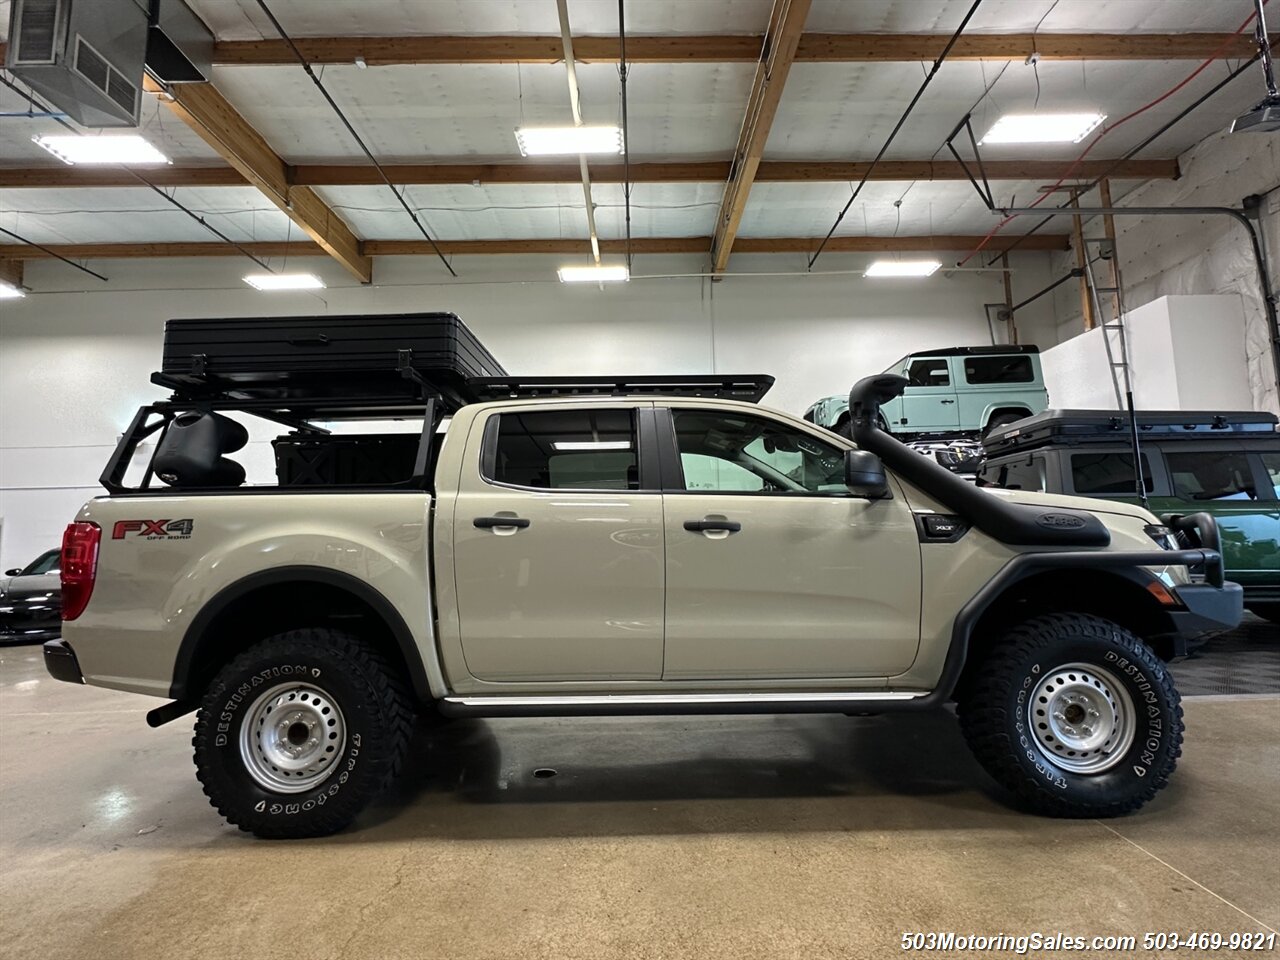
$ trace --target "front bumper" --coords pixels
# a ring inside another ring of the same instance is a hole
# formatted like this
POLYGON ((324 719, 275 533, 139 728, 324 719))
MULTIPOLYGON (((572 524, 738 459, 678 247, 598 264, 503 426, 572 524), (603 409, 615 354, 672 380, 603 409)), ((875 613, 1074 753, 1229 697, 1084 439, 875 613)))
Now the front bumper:
POLYGON ((75 654, 69 644, 63 639, 49 641, 43 644, 44 663, 48 672, 53 678, 67 682, 81 684, 85 682, 75 654))
POLYGON ((1175 592, 1185 609, 1169 611, 1177 635, 1187 641, 1232 629, 1239 625, 1244 615, 1244 595, 1242 587, 1236 583, 1225 580, 1220 587, 1209 583, 1186 584, 1176 588, 1175 592))

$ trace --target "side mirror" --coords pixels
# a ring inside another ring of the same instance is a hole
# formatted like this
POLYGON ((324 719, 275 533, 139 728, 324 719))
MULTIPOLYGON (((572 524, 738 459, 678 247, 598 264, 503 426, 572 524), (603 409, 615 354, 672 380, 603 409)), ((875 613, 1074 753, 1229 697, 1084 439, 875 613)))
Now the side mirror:
POLYGON ((17 576, 21 574, 23 568, 13 568, 4 572, 4 576, 12 577, 13 576, 17 576))
POLYGON ((869 451, 859 450, 848 450, 845 455, 845 485, 853 496, 874 500, 885 499, 890 496, 889 486, 882 462, 879 457, 869 451))

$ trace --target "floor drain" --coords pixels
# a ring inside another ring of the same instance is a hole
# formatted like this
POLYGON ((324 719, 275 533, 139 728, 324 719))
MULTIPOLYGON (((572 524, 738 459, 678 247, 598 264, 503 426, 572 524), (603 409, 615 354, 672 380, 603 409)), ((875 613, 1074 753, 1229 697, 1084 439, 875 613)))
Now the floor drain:
POLYGON ((532 772, 535 779, 550 779, 558 775, 556 769, 543 767, 541 768, 537 768, 532 772))

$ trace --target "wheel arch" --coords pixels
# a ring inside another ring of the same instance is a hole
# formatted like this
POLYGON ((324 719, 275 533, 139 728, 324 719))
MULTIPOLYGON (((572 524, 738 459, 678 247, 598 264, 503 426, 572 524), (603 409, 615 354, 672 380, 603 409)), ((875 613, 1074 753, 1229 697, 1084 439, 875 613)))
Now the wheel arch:
POLYGON ((331 569, 299 565, 258 572, 226 586, 200 609, 184 634, 174 664, 170 695, 176 701, 194 700, 220 666, 257 641, 283 630, 322 625, 357 628, 360 635, 380 649, 394 666, 401 668, 416 697, 424 703, 432 699, 424 664, 414 636, 395 606, 373 587, 353 575, 331 569), (228 643, 217 639, 230 635, 228 643))
POLYGON ((982 418, 981 423, 983 429, 987 428, 996 417, 1006 413, 1015 413, 1021 416, 1032 416, 1032 411, 1030 405, 1017 401, 999 401, 989 405, 982 418))
MULTIPOLYGON (((1173 618, 1146 586, 1157 578, 1139 564, 1077 565, 1080 554, 1071 555, 1077 562, 1056 562, 1050 554, 1024 554, 1009 564, 973 598, 957 616, 939 693, 945 698, 959 696, 979 669, 986 654, 998 644, 1005 631, 1016 623, 1044 613, 1061 612, 1092 614, 1107 619, 1135 633, 1166 661, 1180 654, 1173 618)), ((1094 555, 1103 560, 1106 553, 1094 555)))

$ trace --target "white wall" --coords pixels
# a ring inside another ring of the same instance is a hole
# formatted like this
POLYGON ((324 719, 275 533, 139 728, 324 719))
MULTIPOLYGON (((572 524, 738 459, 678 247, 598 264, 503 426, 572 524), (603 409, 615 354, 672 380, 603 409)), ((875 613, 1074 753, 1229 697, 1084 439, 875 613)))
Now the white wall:
MULTIPOLYGON (((360 287, 325 260, 296 265, 319 271, 331 286, 316 294, 258 293, 240 282, 246 264, 236 258, 196 261, 116 261, 92 265, 111 279, 105 285, 58 263, 29 264, 27 283, 38 292, 0 306, 0 569, 26 561, 59 540, 62 528, 85 499, 101 492, 96 480, 121 431, 139 404, 165 396, 147 379, 160 363, 163 322, 170 317, 451 310, 460 314, 510 372, 520 374, 772 373, 778 380, 766 403, 800 413, 816 398, 847 390, 858 377, 878 372, 908 351, 942 345, 990 342, 983 304, 1004 300, 999 273, 940 273, 925 281, 867 280, 858 275, 762 277, 640 279, 603 288, 555 283, 553 257, 458 259, 459 281, 441 280, 442 267, 431 258, 393 258, 377 261, 375 286, 360 287)), ((1041 288, 1049 278, 1047 255, 1025 254, 1014 258, 1016 294, 1041 288)), ((702 257, 645 257, 636 259, 635 274, 699 273, 702 257)), ((799 256, 735 257, 734 270, 801 271, 805 262, 799 256)), ((1038 311, 1018 316, 1024 342, 1055 328, 1047 297, 1038 311)), ((866 259, 831 255, 821 265, 827 271, 862 269, 866 259)))
MULTIPOLYGON (((1270 348, 1270 336, 1254 259, 1244 228, 1224 217, 1170 216, 1151 217, 1125 216, 1116 217, 1117 241, 1127 310, 1131 311, 1162 296, 1181 294, 1238 294, 1244 310, 1250 386, 1255 409, 1280 412, 1270 348)), ((1280 139, 1271 134, 1231 134, 1223 132, 1202 142, 1179 158, 1182 175, 1178 181, 1152 181, 1127 194, 1118 204, 1122 206, 1240 206, 1244 197, 1280 188, 1280 139)), ((1063 285, 1055 294, 1055 311, 1060 324, 1056 339, 1061 342, 1082 332, 1080 297, 1075 281, 1063 285)), ((1273 279, 1280 280, 1280 190, 1265 199, 1260 229, 1269 241, 1268 262, 1273 279)), ((1054 255, 1056 277, 1075 267, 1075 253, 1054 255)), ((1085 236, 1102 236, 1102 222, 1085 222, 1085 236)), ((1084 207, 1098 204, 1096 191, 1081 200, 1084 207)), ((1213 316, 1204 316, 1204 322, 1212 326, 1213 316)), ((1105 263, 1094 265, 1106 275, 1105 263)), ((1069 219, 1058 218, 1067 228, 1069 219)))
MULTIPOLYGON (((1149 410, 1253 410, 1254 403, 1249 382, 1244 315, 1240 296, 1232 294, 1163 297, 1129 311, 1125 319, 1135 408, 1149 410)), ((1050 348, 1041 356, 1044 376, 1052 407, 1072 409, 1119 409, 1123 406, 1124 374, 1109 365, 1123 356, 1118 330, 1099 327, 1050 348)))

